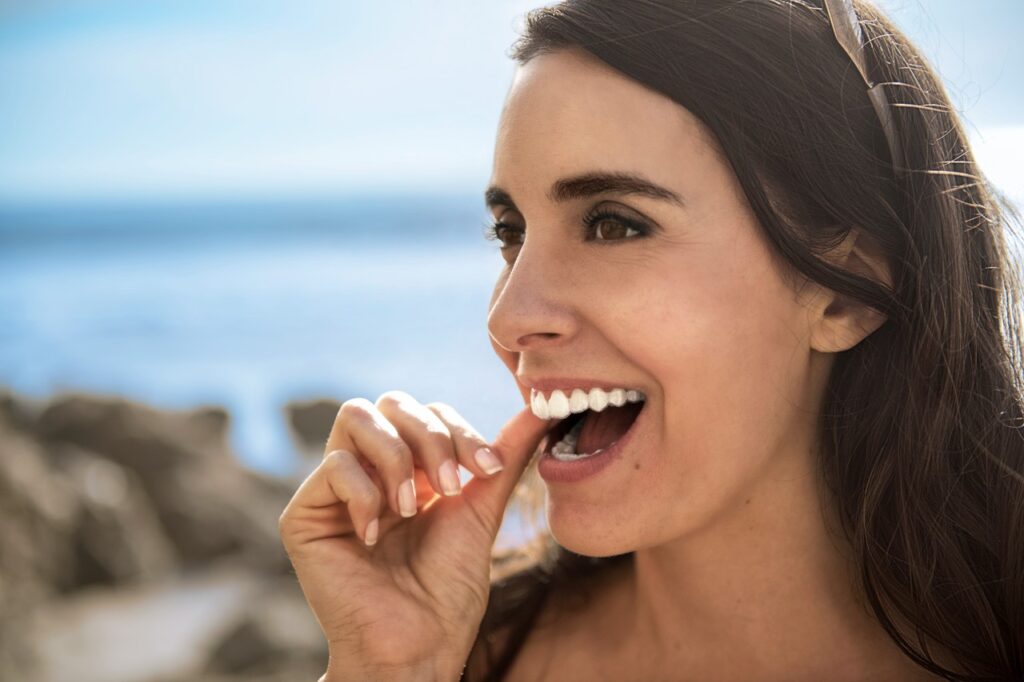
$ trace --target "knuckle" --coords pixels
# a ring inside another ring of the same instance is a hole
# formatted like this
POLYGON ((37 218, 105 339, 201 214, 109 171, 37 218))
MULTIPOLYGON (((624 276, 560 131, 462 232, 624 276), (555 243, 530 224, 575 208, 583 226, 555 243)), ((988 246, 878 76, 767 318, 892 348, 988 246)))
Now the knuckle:
POLYGON ((374 406, 368 399, 362 397, 358 397, 347 400, 340 406, 337 419, 365 419, 370 413, 374 406))
POLYGON ((436 412, 447 413, 454 409, 448 404, 443 402, 437 401, 432 401, 425 406, 436 412))
POLYGON ((378 487, 369 481, 367 484, 359 486, 358 491, 353 495, 352 504, 356 505, 360 510, 365 511, 368 515, 375 516, 377 511, 382 505, 383 501, 383 497, 378 487))
POLYGON ((389 390, 380 395, 376 402, 376 406, 380 407, 384 405, 392 406, 396 406, 407 401, 412 400, 412 396, 405 391, 397 390, 389 390))
POLYGON ((392 459, 403 465, 407 464, 411 465, 412 461, 412 452, 408 444, 399 438, 389 438, 386 445, 387 452, 392 459))
POLYGON ((340 449, 336 449, 327 454, 322 465, 325 469, 327 476, 335 478, 346 478, 350 469, 352 464, 356 461, 354 455, 346 450, 340 449))
POLYGON ((367 503, 375 509, 380 507, 384 503, 383 495, 379 487, 371 482, 369 480, 365 486, 366 490, 364 494, 367 503))
POLYGON ((451 434, 474 440, 484 441, 482 437, 453 406, 439 402, 434 402, 427 406, 444 421, 447 428, 451 434))
POLYGON ((346 478, 347 468, 343 451, 331 451, 325 459, 323 464, 325 475, 329 480, 342 481, 346 478))
POLYGON ((426 432, 424 438, 427 448, 436 451, 450 453, 452 449, 452 441, 450 432, 446 428, 439 430, 433 427, 429 427, 426 432))

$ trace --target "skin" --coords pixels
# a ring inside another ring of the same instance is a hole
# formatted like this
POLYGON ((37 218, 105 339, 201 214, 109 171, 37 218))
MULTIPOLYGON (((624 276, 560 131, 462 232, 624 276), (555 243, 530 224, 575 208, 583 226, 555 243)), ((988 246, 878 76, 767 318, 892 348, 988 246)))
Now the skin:
MULTIPOLYGON (((583 482, 546 484, 547 525, 559 544, 582 555, 607 556, 635 550, 635 566, 603 579, 597 597, 580 613, 561 612, 556 601, 546 622, 531 635, 509 679, 661 679, 672 670, 683 680, 935 679, 904 657, 865 608, 847 548, 839 539, 815 471, 818 414, 835 353, 854 346, 882 324, 884 317, 807 281, 794 287, 784 278, 727 162, 707 129, 687 110, 574 47, 536 57, 518 68, 499 123, 491 183, 507 191, 516 207, 492 205, 493 217, 517 228, 506 233, 505 264, 491 298, 488 326, 492 344, 529 402, 529 379, 553 377, 597 378, 646 393, 650 419, 620 460, 583 482), (645 196, 611 194, 556 203, 546 192, 559 179, 595 170, 636 173, 684 197, 684 205, 645 196), (630 237, 614 220, 605 220, 599 236, 585 234, 583 217, 597 204, 652 226, 647 236, 630 237)), ((853 271, 888 281, 889 270, 877 249, 855 229, 829 257, 853 271)))

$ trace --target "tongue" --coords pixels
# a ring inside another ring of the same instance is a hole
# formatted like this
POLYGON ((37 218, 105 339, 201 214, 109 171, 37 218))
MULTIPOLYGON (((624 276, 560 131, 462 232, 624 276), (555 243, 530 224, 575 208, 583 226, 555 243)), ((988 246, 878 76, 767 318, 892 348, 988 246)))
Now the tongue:
POLYGON ((643 402, 627 403, 620 407, 609 405, 600 412, 589 411, 585 414, 582 428, 577 443, 576 451, 581 454, 591 453, 609 446, 626 433, 644 404, 643 402))

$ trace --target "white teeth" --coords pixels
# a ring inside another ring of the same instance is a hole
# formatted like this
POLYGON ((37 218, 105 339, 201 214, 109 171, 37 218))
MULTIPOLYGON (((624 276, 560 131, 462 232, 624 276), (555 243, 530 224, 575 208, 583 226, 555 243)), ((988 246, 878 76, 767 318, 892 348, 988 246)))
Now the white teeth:
POLYGON ((535 391, 531 398, 531 408, 533 412, 538 418, 546 420, 550 418, 547 402, 542 393, 535 391))
POLYGON ((552 456, 559 461, 572 461, 595 456, 603 451, 603 448, 591 453, 582 454, 570 453, 558 453, 552 452, 552 456))
POLYGON ((571 396, 567 397, 566 392, 559 389, 552 392, 550 398, 546 398, 542 392, 531 389, 530 405, 534 414, 541 419, 562 419, 571 414, 578 414, 588 409, 598 412, 603 411, 608 405, 621 406, 628 402, 642 402, 647 398, 640 390, 617 388, 607 392, 595 387, 586 392, 579 388, 571 390, 571 396))
POLYGON ((590 409, 599 412, 604 410, 608 403, 608 394, 599 388, 592 388, 589 393, 589 399, 590 409))
POLYGON ((574 414, 586 411, 589 407, 589 401, 587 393, 577 388, 572 391, 571 397, 569 403, 570 411, 574 414))
MULTIPOLYGON (((534 413, 545 418, 562 419, 570 413, 576 414, 588 409, 600 412, 609 404, 620 406, 628 402, 640 402, 646 400, 646 396, 641 392, 636 390, 616 389, 606 392, 598 388, 592 388, 588 394, 580 389, 574 389, 568 400, 562 390, 553 391, 550 399, 545 399, 542 393, 533 391, 531 397, 531 403, 534 413)), ((601 453, 603 448, 591 453, 575 453, 584 419, 580 419, 551 449, 551 456, 560 461, 573 461, 593 456, 601 453)))
POLYGON ((574 453, 575 447, 571 442, 567 442, 564 440, 561 441, 552 448, 552 452, 555 454, 569 454, 574 453))
POLYGON ((570 414, 569 403, 568 399, 564 393, 560 390, 554 390, 547 402, 550 418, 560 419, 564 418, 570 414))

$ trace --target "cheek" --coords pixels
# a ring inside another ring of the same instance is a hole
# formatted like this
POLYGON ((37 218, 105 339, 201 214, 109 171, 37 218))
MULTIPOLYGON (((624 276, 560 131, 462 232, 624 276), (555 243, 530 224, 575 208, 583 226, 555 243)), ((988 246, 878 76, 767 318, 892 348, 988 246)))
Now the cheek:
POLYGON ((708 492, 738 485, 768 460, 790 428, 801 403, 801 362, 805 368, 808 352, 792 294, 778 277, 759 244, 736 243, 721 258, 682 256, 671 268, 668 263, 648 270, 645 276, 631 280, 634 300, 644 302, 620 311, 622 329, 636 330, 620 343, 631 353, 631 360, 645 369, 662 391, 664 411, 656 450, 664 455, 651 468, 650 477, 677 486, 680 477, 708 492))

